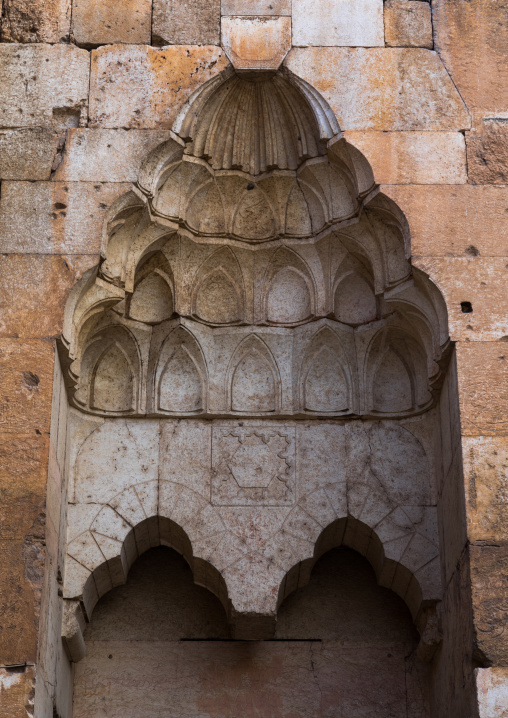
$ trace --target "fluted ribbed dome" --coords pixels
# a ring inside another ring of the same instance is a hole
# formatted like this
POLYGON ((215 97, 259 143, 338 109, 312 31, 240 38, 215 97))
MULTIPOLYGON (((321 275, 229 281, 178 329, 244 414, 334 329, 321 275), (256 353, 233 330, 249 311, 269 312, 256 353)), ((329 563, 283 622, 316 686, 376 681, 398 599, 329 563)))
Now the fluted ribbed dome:
POLYGON ((295 76, 280 72, 276 74, 263 73, 243 75, 218 76, 207 83, 192 96, 178 117, 173 129, 187 142, 186 153, 207 160, 214 169, 238 169, 255 176, 273 168, 296 170, 304 160, 326 154, 325 142, 340 131, 335 117, 323 98, 306 83, 295 76))

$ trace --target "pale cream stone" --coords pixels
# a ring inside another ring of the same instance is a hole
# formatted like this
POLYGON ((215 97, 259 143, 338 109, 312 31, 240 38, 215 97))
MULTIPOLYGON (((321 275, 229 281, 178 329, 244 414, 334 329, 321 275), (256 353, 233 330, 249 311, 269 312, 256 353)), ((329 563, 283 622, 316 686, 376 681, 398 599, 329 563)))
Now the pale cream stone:
POLYGON ((160 446, 160 478, 165 481, 179 483, 188 487, 206 498, 210 498, 211 474, 211 427, 209 423, 163 421, 161 425, 160 446))
POLYGON ((470 122, 467 110, 438 55, 430 50, 403 48, 397 49, 331 48, 293 48, 286 59, 285 65, 299 76, 311 83, 326 99, 335 113, 342 130, 378 130, 387 131, 420 130, 461 130, 469 128, 470 122), (346 84, 343 78, 350 78, 346 84))
MULTIPOLYGON (((221 47, 208 45, 201 47, 190 45, 176 45, 160 49, 142 45, 108 45, 92 51, 90 87, 90 126, 106 128, 153 128, 158 130, 170 128, 180 108, 194 90, 228 66, 228 61, 221 47)), ((147 147, 144 154, 149 153, 147 147)), ((137 161, 140 165, 142 157, 137 161)))
POLYGON ((200 0, 153 0, 152 21, 152 45, 218 45, 220 40, 220 0, 210 0, 204 3, 200 0))
POLYGON ((34 252, 47 254, 74 253, 97 255, 100 250, 102 228, 107 210, 114 200, 130 189, 130 185, 125 183, 45 182, 17 182, 3 181, 0 199, 0 252, 34 252))
POLYGON ((221 20, 221 43, 236 70, 277 70, 291 47, 291 19, 285 16, 275 17, 264 16, 254 17, 225 17, 221 20))
POLYGON ((138 482, 142 483, 158 478, 158 452, 159 430, 158 422, 149 420, 127 421, 122 420, 117 422, 108 422, 91 434, 81 447, 76 463, 75 494, 79 502, 105 502, 117 495, 125 488, 138 482), (106 474, 107 482, 103 481, 106 474))
POLYGON ((321 0, 317 3, 312 0, 292 0, 293 30, 293 45, 298 46, 360 46, 364 47, 384 45, 383 17, 383 0, 321 0))
POLYGON ((74 0, 72 11, 72 31, 77 44, 89 46, 111 43, 127 43, 150 44, 151 38, 151 22, 152 0, 102 0, 98 2, 94 0, 74 0))
POLYGON ((291 0, 221 0, 221 14, 224 16, 268 16, 272 15, 279 16, 291 16, 292 8, 291 0))
POLYGON ((477 668, 475 671, 476 683, 478 690, 478 694, 479 712, 480 718, 508 718, 508 670, 505 668, 495 668, 477 668))
POLYGON ((447 185, 467 183, 466 154, 464 136, 458 132, 369 132, 347 131, 345 136, 367 159, 372 167, 376 182, 389 185, 396 184, 414 184, 447 185))
POLYGON ((47 45, 43 44, 26 45, 10 44, 1 44, 0 49, 0 127, 36 127, 43 126, 56 128, 77 126, 86 116, 89 87, 89 53, 72 45, 66 44, 47 45))
POLYGON ((69 182, 134 182, 137 178, 141 159, 151 150, 161 143, 169 139, 169 133, 162 130, 129 130, 78 129, 69 131, 64 156, 54 175, 54 179, 69 182))
POLYGON ((423 47, 432 49, 433 45, 431 12, 430 3, 425 0, 387 0, 384 4, 384 25, 386 45, 394 47, 423 47))

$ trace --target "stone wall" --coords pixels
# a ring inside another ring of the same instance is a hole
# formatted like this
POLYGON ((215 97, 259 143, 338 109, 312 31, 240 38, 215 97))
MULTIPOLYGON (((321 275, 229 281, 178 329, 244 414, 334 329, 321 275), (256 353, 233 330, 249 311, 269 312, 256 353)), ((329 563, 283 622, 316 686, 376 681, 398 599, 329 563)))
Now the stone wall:
POLYGON ((65 450, 66 403, 54 342, 62 333, 66 298, 76 281, 99 262, 103 221, 111 204, 133 186, 144 158, 171 135, 174 119, 193 91, 234 63, 245 68, 254 61, 241 42, 248 36, 266 67, 279 62, 318 90, 332 108, 347 141, 366 157, 383 192, 402 209, 410 226, 412 264, 430 276, 445 298, 455 355, 441 394, 440 411, 444 447, 440 488, 444 639, 434 669, 443 688, 431 715, 474 715, 472 669, 475 665, 481 718, 497 715, 508 678, 508 649, 505 636, 508 544, 506 513, 507 358, 503 348, 508 337, 507 246, 508 227, 507 152, 508 73, 505 62, 507 17, 503 0, 460 2, 453 0, 369 0, 283 1, 237 0, 177 2, 170 0, 3 0, 0 38, 0 346, 1 417, 0 470, 0 703, 7 718, 30 715, 38 716, 69 715, 68 679, 53 680, 68 668, 61 644, 47 639, 59 634, 66 517, 65 450), (463 497, 467 524, 448 520, 463 497), (464 643, 460 665, 456 657, 457 635, 464 643))

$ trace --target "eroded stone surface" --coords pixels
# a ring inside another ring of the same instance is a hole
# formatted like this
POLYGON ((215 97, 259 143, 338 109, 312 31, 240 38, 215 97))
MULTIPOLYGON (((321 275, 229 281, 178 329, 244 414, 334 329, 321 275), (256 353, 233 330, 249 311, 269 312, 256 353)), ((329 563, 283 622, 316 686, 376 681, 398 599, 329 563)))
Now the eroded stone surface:
POLYGON ((318 4, 308 0, 292 0, 293 30, 293 44, 297 46, 360 46, 364 47, 384 45, 383 22, 383 0, 344 0, 340 3, 336 0, 322 0, 318 4))
POLYGON ((182 3, 178 0, 153 0, 153 17, 152 26, 153 40, 152 44, 157 45, 218 45, 220 40, 220 0, 214 0, 204 3, 199 0, 186 0, 182 3))
POLYGON ((445 298, 448 307, 450 327, 450 337, 454 340, 478 341, 487 342, 498 341, 508 334, 508 296, 506 290, 508 271, 506 260, 501 258, 470 257, 439 257, 434 259, 422 257, 415 259, 415 264, 430 276, 439 288, 445 298), (463 306, 463 302, 470 302, 472 309, 471 313, 467 305, 463 306))
POLYGON ((57 134, 48 129, 34 128, 35 129, 12 130, 0 130, 0 180, 48 180, 52 169, 61 139, 57 134))
POLYGON ((474 436, 476 437, 463 437, 462 444, 464 467, 464 482, 466 493, 468 520, 468 534, 471 541, 503 541, 507 540, 508 526, 508 450, 505 437, 474 436))
POLYGON ((97 255, 100 250, 102 227, 107 209, 117 197, 130 189, 130 185, 121 183, 48 182, 3 182, 0 200, 0 250, 4 252, 56 254, 60 253, 97 255))
POLYGON ((68 41, 71 15, 71 0, 4 0, 2 16, 0 27, 0 38, 2 43, 56 43, 68 41))
MULTIPOLYGON (((427 184, 431 185, 448 184, 465 184, 467 180, 466 165, 466 152, 464 138, 461 133, 441 132, 369 132, 347 131, 345 136, 367 159, 372 167, 376 181, 385 184, 427 184)), ((420 4, 420 0, 414 0, 420 4)))
POLYGON ((280 16, 286 15, 291 17, 292 11, 292 5, 291 0, 221 0, 221 14, 227 16, 267 16, 271 15, 280 16))
POLYGON ((431 13, 430 5, 427 1, 415 0, 387 0, 384 5, 384 25, 386 45, 394 47, 423 47, 432 49, 433 45, 431 13))
POLYGON ((405 213, 411 229, 411 252, 413 256, 463 256, 508 257, 508 190, 504 187, 475 187, 470 185, 454 186, 396 186, 392 185, 383 187, 383 191, 397 203, 405 213))
POLYGON ((475 671, 478 693, 478 697, 480 718, 506 718, 508 715, 508 670, 505 668, 480 668, 475 671))
POLYGON ((0 49, 0 127, 35 127, 42 126, 59 128, 70 126, 77 127, 86 112, 88 103, 89 81, 89 53, 72 45, 53 45, 37 44, 31 45, 1 44, 0 49))
POLYGON ((83 182, 134 182, 137 178, 141 159, 148 152, 169 138, 169 133, 163 130, 129 130, 76 129, 68 132, 65 153, 54 175, 54 181, 83 182))
POLYGON ((467 436, 505 436, 508 431, 508 422, 505 409, 508 400, 507 379, 508 367, 506 342, 461 342, 457 348, 457 361, 461 411, 462 433, 467 436))
POLYGON ((507 9, 504 0, 460 2, 453 0, 437 0, 433 5, 433 17, 436 48, 473 117, 473 127, 479 128, 484 116, 505 112, 508 104, 508 68, 504 60, 508 37, 507 9))
POLYGON ((225 68, 228 62, 222 50, 214 46, 197 47, 181 45, 158 49, 145 46, 128 46, 117 45, 100 48, 92 52, 90 92, 90 123, 92 127, 113 128, 146 128, 169 129, 182 105, 192 92, 204 82, 225 68))
POLYGON ((0 336, 4 338, 33 338, 37 337, 54 338, 61 332, 63 317, 63 305, 68 293, 78 277, 97 262, 94 256, 40 256, 35 259, 32 255, 15 255, 4 254, 0 259, 0 275, 2 279, 0 294, 0 305, 2 309, 2 322, 0 330, 0 336), (44 303, 41 303, 41 284, 45 282, 49 283, 52 288, 44 303), (13 296, 17 298, 16 302, 12 301, 13 296))
POLYGON ((450 79, 437 53, 422 49, 398 48, 388 49, 350 48, 293 48, 285 62, 286 66, 315 86, 330 104, 343 130, 381 130, 385 131, 424 130, 459 130, 469 128, 470 122, 465 105, 450 79), (344 83, 346 76, 350 81, 344 83))
POLYGON ((291 47, 291 18, 286 16, 272 17, 268 16, 250 17, 234 17, 224 16, 221 21, 221 43, 236 70, 277 70, 291 47))
POLYGON ((478 648, 481 650, 486 660, 499 667, 508 667, 508 642, 506 636, 506 612, 505 599, 508 581, 508 548, 506 542, 495 545, 474 545, 470 546, 471 562, 471 576, 474 623, 478 648))
POLYGON ((151 38, 151 22, 152 0, 102 0, 102 2, 95 2, 91 0, 74 0, 72 14, 72 30, 75 41, 79 44, 88 46, 111 43, 127 43, 150 44, 151 38))
POLYGON ((508 118, 483 118, 481 129, 480 133, 471 132, 466 139, 468 162, 468 178, 474 184, 491 184, 502 185, 508 183, 508 118))

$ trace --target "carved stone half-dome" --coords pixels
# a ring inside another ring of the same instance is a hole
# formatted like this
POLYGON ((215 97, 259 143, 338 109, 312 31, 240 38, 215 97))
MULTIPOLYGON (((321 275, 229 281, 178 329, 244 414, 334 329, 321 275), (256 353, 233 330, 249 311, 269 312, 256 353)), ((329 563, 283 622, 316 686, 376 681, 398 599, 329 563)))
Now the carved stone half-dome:
POLYGON ((174 129, 187 144, 185 153, 208 161, 214 170, 241 170, 254 176, 274 168, 296 170, 305 159, 326 155, 326 142, 341 131, 331 110, 323 98, 304 81, 288 72, 236 74, 230 70, 206 83, 190 97, 176 121, 174 129))

